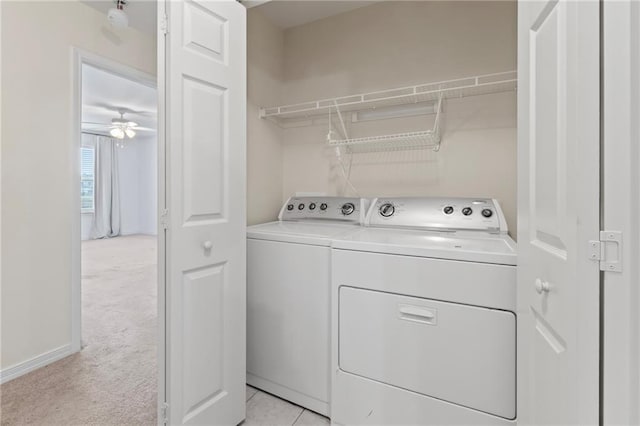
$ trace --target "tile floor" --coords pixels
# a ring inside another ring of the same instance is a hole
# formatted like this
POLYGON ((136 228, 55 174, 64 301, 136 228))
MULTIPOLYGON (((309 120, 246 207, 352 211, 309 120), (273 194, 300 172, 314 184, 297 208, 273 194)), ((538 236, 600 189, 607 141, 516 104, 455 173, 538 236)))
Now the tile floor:
POLYGON ((242 426, 318 426, 330 425, 329 419, 313 412, 271 395, 251 387, 247 385, 246 389, 247 409, 247 417, 242 426))

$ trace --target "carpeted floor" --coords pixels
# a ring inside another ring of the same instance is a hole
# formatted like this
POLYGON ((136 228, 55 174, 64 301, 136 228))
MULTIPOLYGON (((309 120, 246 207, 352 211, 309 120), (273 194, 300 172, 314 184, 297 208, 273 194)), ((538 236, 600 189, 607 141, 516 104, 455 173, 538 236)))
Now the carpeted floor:
POLYGON ((7 383, 1 386, 1 425, 39 424, 44 425, 105 425, 109 424, 128 425, 156 424, 157 353, 157 318, 156 237, 135 235, 83 242, 82 249, 82 303, 83 351, 7 383))

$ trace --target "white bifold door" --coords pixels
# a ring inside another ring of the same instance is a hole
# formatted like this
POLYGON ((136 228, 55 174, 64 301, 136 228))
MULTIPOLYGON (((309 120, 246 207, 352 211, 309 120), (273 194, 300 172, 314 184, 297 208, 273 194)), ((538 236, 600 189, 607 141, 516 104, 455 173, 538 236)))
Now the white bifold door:
POLYGON ((518 318, 518 425, 598 425, 599 407, 599 282, 598 243, 599 238, 600 98, 599 56, 600 52, 599 1, 519 1, 518 86, 518 318))
POLYGON ((236 425, 245 418, 246 241, 245 237, 246 125, 246 10, 236 1, 173 0, 160 3, 159 62, 160 86, 164 93, 161 97, 161 140, 166 148, 165 168, 166 212, 166 284, 165 359, 166 379, 164 390, 167 406, 167 422, 171 424, 236 425))

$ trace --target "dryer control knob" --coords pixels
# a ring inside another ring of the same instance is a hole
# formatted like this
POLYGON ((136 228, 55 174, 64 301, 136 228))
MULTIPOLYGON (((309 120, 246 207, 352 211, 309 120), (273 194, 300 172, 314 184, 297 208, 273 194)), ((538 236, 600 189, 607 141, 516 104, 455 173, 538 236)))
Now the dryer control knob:
POLYGON ((466 207, 462 209, 462 211, 463 215, 468 216, 472 214, 473 212, 473 211, 470 207, 466 207))
POLYGON ((384 217, 389 217, 393 215, 395 211, 395 207, 390 203, 386 203, 382 205, 381 205, 379 209, 379 214, 384 217))
POLYGON ((483 217, 488 218, 489 218, 493 215, 493 211, 490 209, 483 209, 481 213, 483 217))
POLYGON ((314 203, 310 203, 309 205, 309 209, 311 210, 315 210, 316 206, 316 204, 314 203))
POLYGON ((294 209, 294 205, 292 204, 288 204, 287 206, 287 210, 290 211, 292 211, 294 209))
POLYGON ((320 206, 320 210, 325 211, 328 207, 329 206, 325 203, 322 203, 320 206))
POLYGON ((355 207, 353 203, 346 203, 341 207, 341 211, 344 216, 352 214, 355 210, 355 207))
POLYGON ((298 210, 303 210, 305 206, 303 203, 300 203, 298 206, 298 210))
POLYGON ((448 215, 452 214, 454 211, 454 207, 452 206, 446 206, 445 208, 444 206, 443 212, 448 215))

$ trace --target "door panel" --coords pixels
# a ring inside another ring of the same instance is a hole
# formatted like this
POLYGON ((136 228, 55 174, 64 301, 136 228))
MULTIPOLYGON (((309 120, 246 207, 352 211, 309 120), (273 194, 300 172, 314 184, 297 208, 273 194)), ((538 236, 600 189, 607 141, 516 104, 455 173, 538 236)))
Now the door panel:
POLYGON ((224 287, 224 264, 199 270, 187 272, 184 276, 184 295, 183 306, 184 316, 182 368, 184 372, 184 389, 183 418, 188 419, 196 415, 199 408, 210 404, 215 400, 226 396, 223 372, 224 358, 224 329, 223 325, 224 287))
POLYGON ((226 89, 189 78, 184 78, 184 116, 185 122, 183 135, 184 147, 184 159, 183 163, 184 175, 184 210, 185 222, 219 219, 223 218, 225 182, 225 177, 227 173, 224 155, 228 148, 225 128, 225 121, 226 89))
POLYGON ((518 424, 597 424, 599 390, 598 363, 599 341, 599 264, 589 259, 586 251, 589 240, 599 240, 599 7, 597 2, 556 1, 543 2, 520 2, 519 6, 518 197, 519 224, 518 297, 518 424))
POLYGON ((185 48, 209 57, 209 58, 226 64, 226 60, 225 55, 228 49, 228 30, 227 19, 196 3, 187 3, 185 7, 185 15, 184 19, 185 23, 184 46, 185 48))
POLYGON ((164 37, 165 73, 165 134, 167 150, 167 180, 168 218, 167 240, 166 395, 170 424, 239 424, 245 417, 245 384, 246 262, 245 223, 246 70, 245 8, 235 1, 205 1, 182 0, 163 3, 168 19, 168 34, 164 37))
POLYGON ((566 65, 563 60, 566 54, 563 41, 566 29, 564 3, 555 3, 548 6, 538 18, 531 30, 530 41, 531 56, 530 73, 532 104, 530 115, 531 125, 531 167, 532 175, 530 192, 535 195, 530 207, 533 234, 530 239, 541 249, 557 255, 562 259, 566 258, 566 247, 563 241, 561 222, 566 219, 562 210, 562 198, 566 191, 563 174, 566 167, 562 154, 566 140, 563 129, 565 123, 564 108, 566 81, 566 65))

